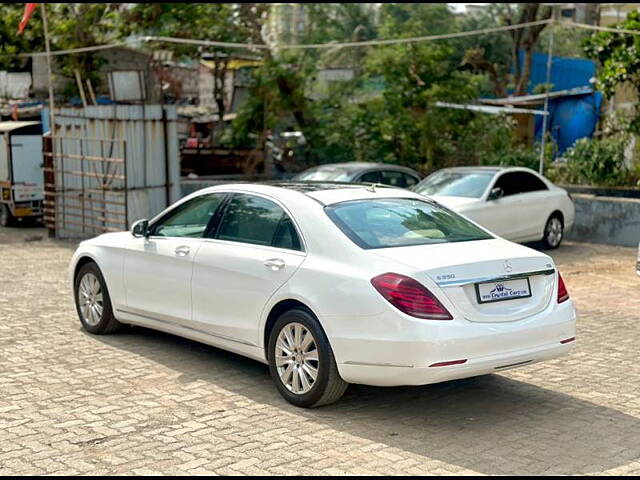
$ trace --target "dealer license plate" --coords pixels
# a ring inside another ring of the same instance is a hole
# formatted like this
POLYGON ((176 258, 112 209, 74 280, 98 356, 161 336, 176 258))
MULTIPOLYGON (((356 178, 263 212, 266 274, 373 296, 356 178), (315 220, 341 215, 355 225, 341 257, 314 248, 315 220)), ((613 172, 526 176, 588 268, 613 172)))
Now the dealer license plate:
POLYGON ((475 284, 476 293, 478 304, 487 303, 532 297, 529 278, 522 278, 512 280, 488 282, 475 284))

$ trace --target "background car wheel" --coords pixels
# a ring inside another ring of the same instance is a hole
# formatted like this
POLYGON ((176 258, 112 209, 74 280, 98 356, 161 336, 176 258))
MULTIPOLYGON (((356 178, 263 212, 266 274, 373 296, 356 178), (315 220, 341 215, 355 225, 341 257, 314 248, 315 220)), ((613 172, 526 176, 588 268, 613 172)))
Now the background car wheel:
POLYGON ((0 204, 0 226, 4 227, 11 226, 14 222, 14 218, 10 211, 8 206, 5 204, 0 204))
POLYGON ((109 295, 106 284, 98 266, 94 263, 87 263, 81 267, 76 276, 74 284, 74 293, 77 312, 81 322, 84 328, 91 333, 96 334, 106 334, 114 332, 123 325, 114 318, 109 295))
POLYGON ((543 246, 548 249, 554 249, 559 247, 562 241, 564 232, 563 231, 564 226, 561 218, 558 214, 553 214, 548 220, 545 226, 544 233, 543 242, 543 246))
POLYGON ((339 375, 333 353, 326 336, 315 317, 308 310, 296 308, 283 313, 276 322, 271 332, 268 347, 269 368, 273 379, 281 395, 292 404, 302 407, 317 407, 335 402, 342 396, 348 385, 339 375))

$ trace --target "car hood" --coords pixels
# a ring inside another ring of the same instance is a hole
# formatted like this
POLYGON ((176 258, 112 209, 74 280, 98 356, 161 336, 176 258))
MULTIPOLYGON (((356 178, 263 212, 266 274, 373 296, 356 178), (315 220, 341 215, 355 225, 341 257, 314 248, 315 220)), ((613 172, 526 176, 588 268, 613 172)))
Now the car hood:
POLYGON ((475 198, 464 197, 454 196, 430 195, 429 197, 440 204, 453 210, 460 210, 475 204, 479 202, 479 199, 475 198))
POLYGON ((122 246, 128 241, 134 238, 129 231, 123 231, 121 232, 117 232, 105 233, 92 238, 81 242, 80 245, 83 246, 93 245, 94 246, 98 245, 105 246, 122 246))

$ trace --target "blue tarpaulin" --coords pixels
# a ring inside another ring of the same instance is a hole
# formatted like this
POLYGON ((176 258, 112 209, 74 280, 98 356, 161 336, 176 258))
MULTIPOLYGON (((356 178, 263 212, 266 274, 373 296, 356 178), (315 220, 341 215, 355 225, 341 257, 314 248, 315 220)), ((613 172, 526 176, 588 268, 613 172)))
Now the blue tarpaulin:
MULTIPOLYGON (((558 154, 562 154, 575 143, 578 139, 592 136, 598 122, 602 96, 601 92, 594 92, 590 94, 562 97, 549 100, 549 118, 547 124, 547 128, 557 146, 558 154)), ((537 117, 535 121, 535 138, 540 141, 543 121, 541 117, 537 117)))
MULTIPOLYGON (((575 143, 578 139, 592 136, 598 123, 602 97, 599 91, 586 94, 578 95, 570 95, 549 100, 549 120, 546 125, 558 147, 558 153, 562 154, 575 143)), ((596 66, 594 61, 583 59, 558 57, 553 56, 550 82, 553 86, 551 91, 557 92, 578 87, 592 87, 591 80, 596 75, 596 66)), ((547 71, 547 54, 541 53, 534 53, 532 60, 531 72, 528 92, 532 93, 537 85, 546 83, 547 71)), ((540 141, 543 120, 539 116, 535 123, 535 139, 540 141)), ((519 59, 523 61, 522 51, 519 59)))
MULTIPOLYGON (((596 76, 596 66, 594 61, 585 59, 575 58, 569 58, 553 56, 550 82, 553 86, 552 91, 557 91, 566 90, 578 87, 585 87, 591 86, 590 80, 596 76)), ((534 53, 532 59, 531 71, 527 93, 533 93, 535 86, 546 83, 547 69, 547 59, 548 57, 546 53, 534 53)), ((522 50, 520 56, 521 66, 524 60, 522 50)))

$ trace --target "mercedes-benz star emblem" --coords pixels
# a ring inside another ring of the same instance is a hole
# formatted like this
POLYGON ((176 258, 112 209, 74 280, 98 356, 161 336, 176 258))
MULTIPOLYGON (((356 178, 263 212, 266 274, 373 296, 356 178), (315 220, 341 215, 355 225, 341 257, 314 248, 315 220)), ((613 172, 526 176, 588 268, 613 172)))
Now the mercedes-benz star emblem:
POLYGON ((510 261, 509 260, 505 260, 504 263, 504 269, 506 273, 508 273, 512 272, 513 268, 510 261))

